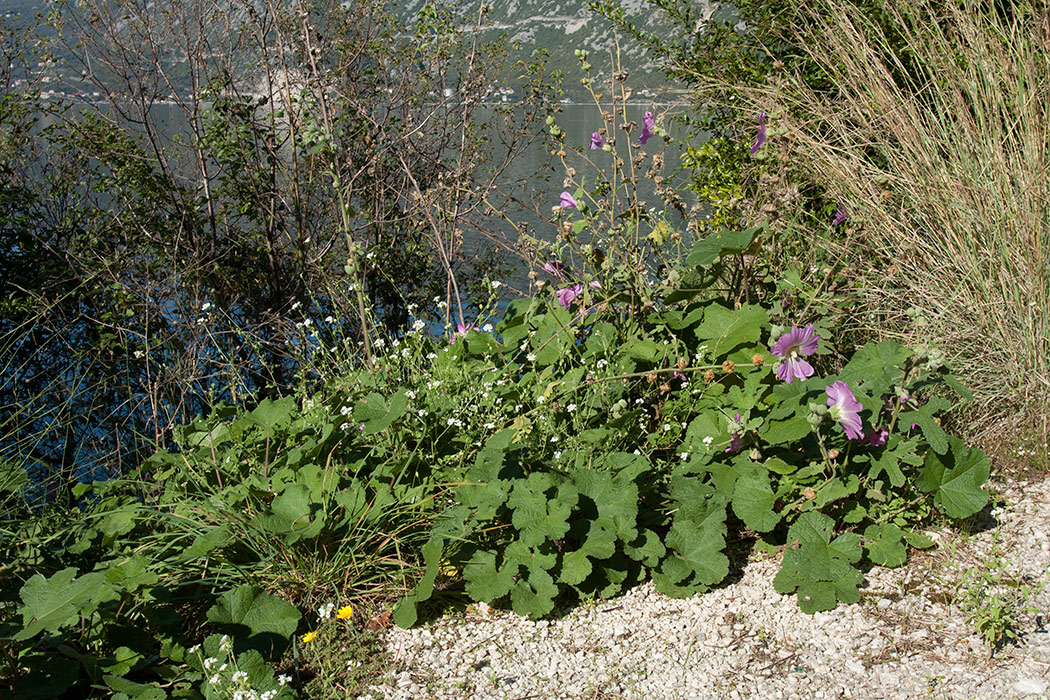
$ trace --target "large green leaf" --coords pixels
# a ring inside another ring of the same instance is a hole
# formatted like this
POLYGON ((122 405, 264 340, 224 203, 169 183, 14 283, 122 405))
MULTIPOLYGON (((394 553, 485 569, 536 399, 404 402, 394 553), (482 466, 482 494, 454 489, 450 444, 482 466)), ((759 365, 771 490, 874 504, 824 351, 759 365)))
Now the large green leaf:
POLYGON ((749 527, 758 532, 767 532, 773 529, 780 520, 780 515, 773 510, 775 498, 769 480, 768 470, 756 465, 745 471, 738 477, 733 490, 732 507, 735 514, 749 527))
POLYGON ((988 501, 988 493, 981 488, 989 477, 990 467, 987 455, 982 450, 969 448, 958 438, 952 435, 949 439, 949 450, 945 456, 930 450, 916 484, 921 490, 934 493, 935 503, 941 505, 948 516, 955 518, 968 517, 983 508, 988 501))
POLYGON ((497 567, 497 553, 490 551, 478 550, 464 568, 465 590, 472 599, 489 603, 509 593, 514 584, 515 577, 518 572, 518 566, 509 566, 497 567))
POLYGON ((53 633, 80 621, 81 617, 92 613, 99 603, 119 597, 114 585, 107 581, 104 573, 92 572, 76 578, 76 568, 70 567, 57 572, 49 579, 40 574, 35 574, 21 587, 20 594, 23 604, 18 610, 22 617, 23 629, 13 637, 17 641, 27 640, 44 630, 53 633))
POLYGON ((708 345, 708 352, 717 360, 721 361, 721 356, 740 345, 757 343, 768 324, 768 312, 759 305, 744 305, 738 309, 732 309, 713 303, 706 309, 703 322, 696 327, 694 332, 699 343, 708 345))
POLYGON ((860 601, 859 587, 863 580, 863 574, 853 566, 861 557, 859 538, 855 533, 846 533, 831 541, 835 521, 822 513, 810 511, 801 515, 788 531, 788 547, 785 551, 781 570, 774 579, 774 589, 785 594, 797 591, 800 608, 805 612, 810 613, 833 608, 837 601, 852 603, 860 601))
POLYGON ((362 402, 355 405, 353 412, 354 420, 363 425, 363 434, 368 435, 380 432, 388 427, 396 420, 404 414, 407 408, 409 401, 404 391, 399 391, 392 396, 388 402, 381 394, 374 392, 367 395, 362 402))
POLYGON ((255 586, 245 584, 225 592, 207 612, 207 620, 218 624, 224 632, 249 647, 271 656, 280 653, 294 634, 299 623, 301 615, 295 606, 255 586))
POLYGON ((690 250, 686 258, 686 265, 702 267, 710 266, 724 254, 738 254, 743 252, 750 246, 754 239, 761 231, 762 227, 753 227, 745 230, 735 230, 723 229, 696 242, 690 250))

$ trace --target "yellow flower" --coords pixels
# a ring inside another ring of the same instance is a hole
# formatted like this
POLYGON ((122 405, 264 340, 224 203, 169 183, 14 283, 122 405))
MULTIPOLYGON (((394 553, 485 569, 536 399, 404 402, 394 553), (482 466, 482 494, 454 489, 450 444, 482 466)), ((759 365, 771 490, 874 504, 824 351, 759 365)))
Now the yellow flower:
POLYGON ((343 620, 348 620, 352 617, 353 611, 351 605, 347 605, 337 610, 336 617, 343 620))
POLYGON ((302 635, 301 640, 304 643, 309 643, 313 641, 317 636, 317 632, 312 631, 302 635))

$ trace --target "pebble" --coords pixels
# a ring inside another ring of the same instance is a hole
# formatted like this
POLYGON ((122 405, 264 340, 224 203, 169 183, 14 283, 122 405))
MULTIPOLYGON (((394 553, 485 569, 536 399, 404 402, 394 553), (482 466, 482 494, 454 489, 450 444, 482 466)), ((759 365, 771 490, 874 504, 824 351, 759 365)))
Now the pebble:
MULTIPOLYGON (((949 596, 967 568, 980 567, 998 542, 1009 571, 1050 585, 1050 555, 1042 525, 1050 521, 1050 480, 1003 488, 1005 503, 995 528, 967 537, 951 531, 929 533, 939 545, 955 543, 954 560, 946 547, 913 556, 906 566, 895 570, 876 567, 867 572, 863 602, 810 616, 801 612, 794 597, 778 595, 771 585, 780 563, 770 556, 750 561, 736 582, 684 600, 666 598, 647 582, 615 599, 579 606, 561 618, 529 622, 508 611, 479 603, 469 612, 443 618, 415 630, 387 629, 382 640, 393 662, 386 678, 367 690, 375 700, 468 700, 552 699, 669 700, 904 697, 969 698, 984 700, 1046 696, 1050 683, 1041 677, 1050 667, 1050 636, 1031 616, 1023 617, 1020 643, 1006 646, 990 657, 983 641, 966 622, 966 615, 949 596)), ((1050 590, 1043 590, 1031 603, 1040 611, 1050 610, 1050 590)))

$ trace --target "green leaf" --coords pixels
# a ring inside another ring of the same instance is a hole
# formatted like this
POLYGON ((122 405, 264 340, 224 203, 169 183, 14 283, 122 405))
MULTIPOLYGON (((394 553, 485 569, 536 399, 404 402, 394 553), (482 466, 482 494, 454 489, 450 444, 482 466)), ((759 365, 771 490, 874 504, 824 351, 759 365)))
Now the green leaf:
POLYGON ((893 567, 901 566, 906 561, 907 555, 903 531, 893 523, 881 523, 868 526, 864 532, 864 537, 867 541, 865 547, 868 553, 868 558, 874 563, 882 566, 893 567))
POLYGON ((761 467, 755 466, 739 474, 733 492, 732 507, 735 514, 749 527, 758 532, 767 532, 773 529, 780 520, 780 515, 773 510, 775 497, 769 481, 768 471, 761 467))
POLYGON ((291 417, 297 406, 294 397, 289 396, 276 401, 265 399, 253 410, 242 415, 240 419, 259 426, 265 431, 272 431, 276 428, 288 425, 291 421, 291 417))
POLYGON ((592 499, 597 508, 597 521, 625 541, 633 541, 637 536, 636 522, 638 513, 638 486, 632 481, 613 478, 610 474, 591 469, 580 469, 572 473, 572 481, 581 495, 592 499))
POLYGON ((389 402, 380 394, 375 392, 368 394, 363 401, 355 405, 353 412, 354 420, 364 425, 363 435, 375 434, 384 430, 405 413, 409 402, 404 390, 394 393, 389 402))
POLYGON ((854 353, 847 364, 838 375, 838 379, 854 387, 862 383, 866 386, 883 387, 889 388, 894 383, 899 384, 904 372, 900 367, 910 356, 911 352, 897 341, 887 340, 876 343, 866 344, 854 353))
POLYGON ((65 627, 78 623, 82 617, 91 614, 99 603, 120 597, 112 584, 106 581, 104 572, 92 572, 77 578, 75 568, 70 567, 57 572, 49 579, 40 574, 35 574, 21 587, 20 594, 23 604, 18 610, 22 617, 23 629, 14 636, 15 641, 29 640, 42 630, 54 633, 65 627))
POLYGON ((466 593, 474 600, 490 603, 499 598, 509 593, 515 582, 515 577, 518 572, 518 566, 505 566, 497 568, 497 553, 490 551, 478 550, 467 563, 463 572, 466 593))
MULTIPOLYGON (((161 688, 132 681, 116 675, 104 675, 103 680, 107 686, 116 693, 123 695, 131 700, 164 700, 169 697, 166 692, 161 688)), ((114 698, 118 697, 114 694, 114 698)))
POLYGON ((694 331, 698 342, 708 345, 708 352, 717 359, 742 344, 757 344, 764 329, 768 326, 768 312, 760 306, 748 304, 736 310, 727 308, 718 304, 712 304, 706 308, 703 321, 694 331))
POLYGON ((853 603, 860 600, 859 587, 863 581, 863 574, 853 566, 861 557, 859 538, 855 533, 846 533, 831 541, 834 522, 830 517, 818 512, 811 511, 802 514, 789 529, 787 538, 789 545, 785 551, 781 570, 774 579, 774 587, 777 592, 785 594, 797 591, 800 608, 807 613, 831 609, 838 601, 853 603))
POLYGON ((722 500, 716 497, 706 499, 700 504, 693 504, 688 513, 679 512, 664 542, 670 551, 661 568, 672 583, 678 584, 688 577, 692 578, 693 584, 705 587, 721 582, 728 574, 728 559, 725 554, 726 508, 722 500))
POLYGON ((520 615, 536 619, 550 613, 554 606, 554 600, 558 592, 558 588, 553 579, 545 570, 531 570, 527 579, 520 579, 513 586, 510 593, 513 610, 520 615))
POLYGON ((255 586, 245 584, 225 592, 207 612, 207 620, 218 624, 225 633, 236 639, 244 641, 247 646, 271 656, 282 651, 296 631, 301 615, 295 606, 255 586))
POLYGON ((624 347, 624 351, 632 358, 640 361, 652 363, 657 361, 664 356, 664 349, 654 341, 648 338, 636 338, 631 341, 624 347))
POLYGON ((912 423, 918 424, 933 450, 940 454, 945 454, 949 448, 947 435, 936 421, 935 412, 950 408, 950 404, 943 397, 932 397, 929 401, 918 409, 904 412, 899 415, 899 423, 906 426, 912 423))
POLYGON ((988 493, 981 488, 989 477, 990 467, 987 455, 979 449, 970 449, 958 437, 950 436, 948 455, 939 455, 933 451, 928 453, 916 483, 920 490, 934 493, 934 502, 941 506, 950 518, 965 518, 977 512, 987 504, 989 498, 988 493))
POLYGON ((311 519, 311 511, 314 504, 310 497, 309 489, 301 484, 291 484, 273 499, 268 512, 262 512, 256 516, 255 522, 268 532, 282 536, 289 545, 303 537, 315 537, 323 523, 320 518, 311 519))
POLYGON ((751 245, 756 235, 763 229, 759 227, 753 227, 745 230, 735 230, 723 229, 695 243, 686 257, 686 264, 691 266, 704 267, 712 265, 721 256, 727 254, 738 254, 746 250, 751 245))
POLYGON ((798 415, 789 419, 780 421, 767 421, 764 425, 764 429, 758 433, 762 440, 771 445, 776 445, 796 442, 807 436, 812 431, 805 415, 798 415))

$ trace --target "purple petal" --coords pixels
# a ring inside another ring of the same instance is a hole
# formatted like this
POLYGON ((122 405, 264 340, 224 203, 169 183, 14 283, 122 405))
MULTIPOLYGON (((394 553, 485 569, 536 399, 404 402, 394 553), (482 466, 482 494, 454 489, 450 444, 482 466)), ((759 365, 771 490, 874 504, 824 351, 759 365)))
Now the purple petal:
POLYGON ((562 277, 562 273, 565 269, 564 265, 558 261, 551 260, 544 264, 543 269, 544 271, 553 276, 560 278, 562 277))
POLYGON ((841 225, 848 217, 845 207, 840 203, 836 211, 832 224, 835 227, 841 225))
POLYGON ((803 381, 814 374, 814 369, 808 362, 799 357, 787 358, 776 370, 777 377, 788 384, 792 384, 795 378, 803 381))
POLYGON ((880 429, 870 431, 864 434, 862 441, 874 447, 879 447, 885 445, 889 434, 885 428, 880 428, 880 429))
POLYGON ((776 342, 771 350, 772 354, 782 357, 787 357, 793 352, 802 355, 811 355, 817 351, 820 336, 814 334, 814 324, 809 324, 803 330, 793 325, 791 330, 783 334, 776 342))
POLYGON ((836 381, 825 389, 828 399, 828 406, 837 409, 838 414, 837 419, 845 431, 848 438, 857 440, 862 434, 862 422, 859 414, 863 406, 857 401, 848 385, 841 381, 836 381))
POLYGON ((750 150, 751 155, 755 155, 759 149, 767 140, 766 123, 766 114, 764 111, 759 114, 758 121, 759 126, 755 141, 750 150))
POLYGON ((603 138, 600 133, 596 131, 592 133, 590 142, 590 146, 591 150, 603 148, 606 144, 603 138))
POLYGON ((583 288, 581 284, 574 284, 556 291, 556 295, 560 304, 567 310, 568 310, 577 297, 583 292, 583 288))
POLYGON ((577 202, 571 194, 566 191, 563 191, 560 196, 560 203, 563 208, 573 208, 577 207, 577 202))
POLYGON ((655 125, 652 111, 646 111, 643 118, 643 126, 638 140, 640 144, 645 145, 647 142, 654 134, 655 125))

